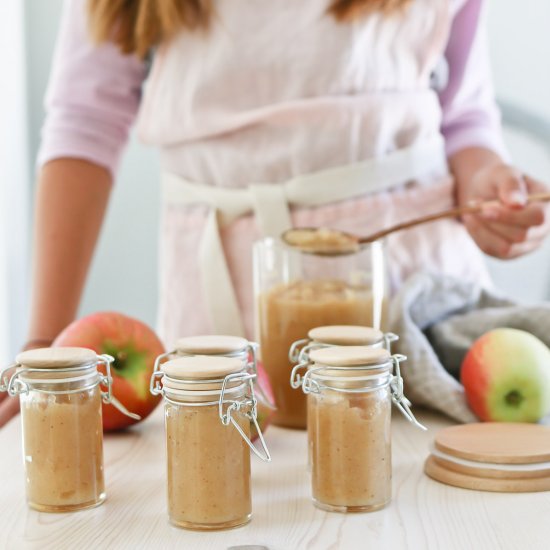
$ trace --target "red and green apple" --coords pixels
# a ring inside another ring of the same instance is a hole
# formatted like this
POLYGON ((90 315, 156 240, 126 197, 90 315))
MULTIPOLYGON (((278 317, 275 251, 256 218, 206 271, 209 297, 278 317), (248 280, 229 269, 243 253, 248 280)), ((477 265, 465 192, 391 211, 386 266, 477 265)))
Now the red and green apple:
POLYGON ((474 342, 462 363, 460 376, 469 406, 482 421, 524 422, 537 422, 550 412, 550 350, 543 342, 530 333, 520 330, 508 328, 500 328, 488 332, 474 342))
MULTIPOLYGON (((83 347, 94 350, 97 354, 109 354, 115 359, 111 367, 113 381, 112 390, 114 395, 129 411, 137 414, 143 419, 149 415, 160 401, 160 397, 150 394, 149 389, 150 378, 154 368, 155 358, 164 352, 164 347, 154 331, 141 321, 116 312, 99 312, 74 321, 54 341, 53 346, 70 346, 83 347)), ((136 422, 110 404, 103 404, 103 425, 105 432, 124 428, 136 422)))

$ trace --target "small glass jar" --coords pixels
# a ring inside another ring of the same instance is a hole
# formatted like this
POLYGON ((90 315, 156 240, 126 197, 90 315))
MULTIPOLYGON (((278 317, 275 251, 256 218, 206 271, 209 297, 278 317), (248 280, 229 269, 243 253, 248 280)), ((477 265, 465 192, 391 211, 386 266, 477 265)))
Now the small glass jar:
POLYGON ((243 369, 242 361, 235 358, 207 356, 187 356, 166 361, 151 377, 151 392, 164 395, 167 462, 168 509, 170 522, 179 527, 201 531, 227 529, 246 524, 251 518, 250 459, 249 447, 258 456, 267 462, 271 459, 256 418, 256 402, 253 383, 255 375, 243 369), (250 440, 251 421, 259 435, 262 451, 258 450, 250 440))
MULTIPOLYGON (((297 363, 292 370, 290 378, 290 384, 293 389, 299 389, 302 384, 300 370, 311 368, 309 354, 312 350, 335 346, 365 346, 375 349, 386 348, 391 354, 391 343, 399 340, 398 336, 392 333, 385 333, 380 330, 370 327, 347 325, 335 325, 331 326, 317 327, 309 331, 308 338, 293 343, 289 351, 289 360, 293 363, 297 363)), ((308 470, 311 471, 311 463, 312 443, 310 435, 312 431, 310 425, 311 419, 308 414, 307 419, 308 443, 308 470)))
POLYGON ((260 343, 261 359, 273 387, 277 409, 274 420, 277 425, 293 428, 306 428, 306 401, 304 396, 290 389, 288 379, 292 366, 288 358, 288 351, 293 342, 306 338, 310 330, 321 325, 360 325, 384 329, 387 317, 388 286, 384 248, 381 242, 372 243, 356 253, 334 256, 322 256, 304 252, 273 239, 263 239, 254 245, 254 287, 256 306, 256 337, 260 343))
POLYGON ((324 510, 336 512, 368 512, 383 508, 391 499, 391 406, 392 400, 410 421, 419 426, 403 397, 403 385, 398 364, 406 358, 398 355, 391 356, 386 349, 361 346, 329 347, 312 350, 310 354, 311 365, 302 379, 302 390, 308 397, 308 424, 311 458, 312 497, 315 505, 324 510))
POLYGON ((294 342, 291 346, 289 352, 289 359, 290 363, 307 362, 309 358, 308 354, 311 350, 329 346, 366 346, 374 348, 386 348, 391 354, 391 344, 399 340, 399 338, 396 334, 389 332, 385 333, 381 330, 365 326, 343 325, 319 326, 310 330, 307 338, 294 342))
POLYGON ((111 388, 110 365, 114 358, 106 355, 97 356, 92 350, 81 348, 46 348, 22 352, 16 357, 16 364, 1 372, 1 390, 20 397, 27 501, 30 507, 43 512, 68 512, 97 506, 105 500, 103 457, 102 402, 111 402, 111 388), (106 367, 106 376, 97 371, 100 364, 106 367), (5 374, 14 369, 9 379, 5 374), (106 391, 99 389, 102 384, 106 391))

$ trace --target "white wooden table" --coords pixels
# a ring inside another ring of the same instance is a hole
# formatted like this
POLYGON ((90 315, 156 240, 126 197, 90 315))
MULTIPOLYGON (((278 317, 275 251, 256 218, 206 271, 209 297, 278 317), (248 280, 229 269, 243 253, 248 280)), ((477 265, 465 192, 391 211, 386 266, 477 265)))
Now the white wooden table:
POLYGON ((177 548, 194 550, 225 549, 233 545, 260 544, 274 550, 438 549, 483 550, 487 549, 534 550, 550 550, 550 493, 524 494, 499 494, 475 492, 444 486, 423 476, 422 465, 434 432, 450 422, 429 413, 418 415, 431 428, 427 434, 415 429, 398 414, 394 413, 393 455, 394 469, 393 502, 386 509, 369 514, 347 515, 323 512, 314 508, 309 499, 310 489, 306 465, 306 441, 304 432, 270 428, 266 435, 273 457, 272 464, 265 464, 253 457, 253 520, 248 526, 230 531, 210 533, 184 531, 169 525, 166 514, 164 440, 161 406, 143 424, 123 434, 107 436, 105 446, 107 501, 99 508, 68 514, 46 514, 28 510, 25 501, 19 418, 12 421, 0 432, 1 479, 0 502, 0 548, 9 550, 34 549, 151 549, 177 548))

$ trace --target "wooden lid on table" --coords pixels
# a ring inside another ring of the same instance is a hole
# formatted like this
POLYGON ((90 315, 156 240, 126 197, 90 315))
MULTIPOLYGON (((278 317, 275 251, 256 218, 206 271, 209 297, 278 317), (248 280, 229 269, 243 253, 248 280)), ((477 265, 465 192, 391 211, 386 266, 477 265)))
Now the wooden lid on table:
POLYGON ((234 353, 245 350, 248 345, 248 341, 244 338, 232 336, 208 335, 186 337, 178 340, 176 345, 177 351, 184 354, 201 355, 220 355, 234 353))
POLYGON ((511 423, 481 423, 449 427, 442 430, 435 436, 434 449, 424 465, 426 474, 436 480, 446 484, 469 489, 502 492, 525 492, 550 490, 550 427, 533 424, 511 423))
POLYGON ((354 346, 369 346, 380 343, 383 339, 384 335, 382 331, 370 327, 350 325, 333 325, 327 326, 317 327, 309 331, 308 336, 313 341, 331 345, 354 346))
POLYGON ((477 423, 454 426, 444 429, 436 435, 434 444, 437 449, 453 456, 479 462, 503 464, 530 464, 550 461, 550 427, 535 424, 517 423, 477 423))
POLYGON ((66 368, 77 367, 97 362, 97 354, 92 350, 86 348, 74 347, 52 347, 50 348, 43 348, 24 351, 18 354, 16 358, 16 363, 24 367, 36 369, 37 368, 51 369, 56 368, 66 368))

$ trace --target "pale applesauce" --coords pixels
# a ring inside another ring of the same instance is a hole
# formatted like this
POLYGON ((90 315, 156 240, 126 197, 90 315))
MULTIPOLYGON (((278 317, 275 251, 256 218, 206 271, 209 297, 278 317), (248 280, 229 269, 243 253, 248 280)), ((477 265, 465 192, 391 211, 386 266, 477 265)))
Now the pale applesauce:
POLYGON ((308 399, 308 425, 312 457, 312 490, 314 502, 322 508, 349 512, 370 511, 383 507, 391 500, 391 401, 387 387, 366 393, 350 394, 327 390, 320 394, 309 394, 308 399))
POLYGON ((102 443, 103 439, 100 390, 97 385, 90 389, 68 394, 49 394, 39 393, 32 390, 27 394, 21 395, 21 410, 23 430, 23 445, 28 505, 38 510, 56 512, 69 511, 94 506, 105 499, 102 443))
MULTIPOLYGON (((250 452, 246 443, 233 425, 224 426, 220 419, 217 405, 195 406, 165 404, 165 409, 168 473, 168 508, 171 522, 180 527, 203 530, 228 528, 246 523, 251 518, 250 464, 250 452)), ((250 437, 250 420, 238 413, 233 413, 233 417, 246 434, 250 437)))
POLYGON ((373 326, 373 299, 370 290, 365 287, 352 286, 341 280, 320 279, 307 281, 303 280, 275 286, 265 293, 259 296, 258 305, 259 330, 262 362, 272 383, 277 407, 274 423, 281 426, 296 428, 306 428, 306 399, 303 393, 292 389, 290 385, 290 375, 292 366, 288 358, 289 347, 297 340, 307 338, 309 331, 315 327, 327 325, 352 325, 373 326))

